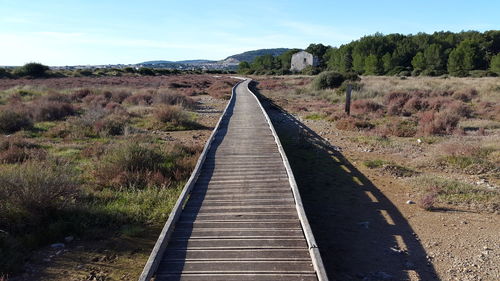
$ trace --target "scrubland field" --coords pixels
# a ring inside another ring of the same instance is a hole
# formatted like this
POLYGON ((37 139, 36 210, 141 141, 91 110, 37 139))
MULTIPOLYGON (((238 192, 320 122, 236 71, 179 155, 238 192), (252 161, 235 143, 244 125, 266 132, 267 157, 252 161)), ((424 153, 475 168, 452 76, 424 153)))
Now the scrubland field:
MULTIPOLYGON (((307 76, 255 76, 255 89, 260 95, 279 134, 295 174, 309 219, 329 274, 339 280, 402 280, 498 280, 500 259, 498 228, 500 207, 500 78, 363 77, 342 83, 331 89, 322 89, 318 78, 307 76), (344 113, 345 91, 348 82, 354 88, 350 117, 344 113)), ((14 280, 136 280, 179 193, 230 96, 230 91, 236 80, 223 76, 201 75, 171 75, 135 77, 78 77, 35 79, 0 79, 0 272, 14 280)))
POLYGON ((500 78, 388 77, 363 76, 359 81, 341 83, 334 89, 318 89, 318 78, 303 76, 284 77, 255 77, 260 94, 271 104, 269 109, 286 150, 304 199, 306 209, 328 270, 339 280, 378 280, 387 273, 397 280, 498 280, 500 259, 499 239, 500 187, 500 78), (350 117, 344 113, 346 83, 351 83, 353 100, 350 117))
POLYGON ((173 76, 27 79, 0 79, 0 276, 14 275, 23 280, 136 280, 165 221, 229 97, 235 79, 206 75, 173 76))

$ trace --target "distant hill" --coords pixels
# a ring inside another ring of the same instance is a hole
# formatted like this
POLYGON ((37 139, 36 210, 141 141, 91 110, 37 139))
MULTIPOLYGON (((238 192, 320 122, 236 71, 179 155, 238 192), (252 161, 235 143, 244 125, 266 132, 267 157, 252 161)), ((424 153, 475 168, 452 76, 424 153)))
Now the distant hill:
POLYGON ((249 51, 243 53, 230 56, 223 60, 218 61, 201 59, 192 60, 172 61, 160 60, 148 61, 136 64, 136 66, 141 66, 157 68, 163 68, 186 69, 194 68, 203 69, 236 69, 239 63, 243 61, 252 62, 256 57, 269 54, 274 56, 278 56, 291 49, 285 48, 275 48, 273 49, 261 49, 257 50, 249 51))
POLYGON ((257 50, 249 51, 243 53, 230 56, 224 60, 233 59, 234 59, 240 62, 244 61, 251 62, 257 57, 260 56, 270 54, 274 56, 278 56, 287 51, 291 49, 285 48, 276 48, 272 49, 261 49, 257 50))
POLYGON ((146 65, 150 65, 163 64, 167 64, 174 63, 173 61, 157 60, 155 61, 148 61, 139 63, 139 64, 146 65))

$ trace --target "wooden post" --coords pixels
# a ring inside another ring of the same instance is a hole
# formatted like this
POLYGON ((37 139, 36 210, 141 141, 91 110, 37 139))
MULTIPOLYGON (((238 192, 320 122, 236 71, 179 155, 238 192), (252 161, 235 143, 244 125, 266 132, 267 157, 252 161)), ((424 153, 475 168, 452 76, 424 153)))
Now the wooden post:
POLYGON ((347 85, 346 94, 345 111, 348 116, 350 115, 350 109, 351 99, 351 95, 352 85, 349 84, 347 85))

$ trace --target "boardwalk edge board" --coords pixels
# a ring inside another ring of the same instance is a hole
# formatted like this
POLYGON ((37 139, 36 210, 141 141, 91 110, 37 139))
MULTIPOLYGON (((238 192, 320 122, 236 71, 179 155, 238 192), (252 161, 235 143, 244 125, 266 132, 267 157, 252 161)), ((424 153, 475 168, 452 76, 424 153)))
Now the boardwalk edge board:
POLYGON ((287 157, 280 140, 272 123, 266 111, 262 105, 256 94, 251 91, 247 83, 247 89, 257 101, 266 119, 274 137, 286 169, 294 197, 299 218, 309 249, 314 268, 316 272, 319 281, 328 281, 328 279, 320 253, 304 209, 302 201, 297 184, 287 157))
POLYGON ((153 276, 161 260, 175 226, 180 217, 183 208, 182 207, 189 197, 190 192, 193 188, 200 173, 204 162, 207 156, 209 150, 213 142, 223 120, 227 113, 228 108, 230 107, 234 99, 236 87, 243 82, 245 78, 231 77, 241 80, 232 88, 231 97, 224 110, 209 138, 206 144, 189 179, 185 185, 178 199, 171 212, 167 221, 164 226, 154 247, 138 280, 141 281, 149 281, 153 276))
MULTIPOLYGON (((295 205, 294 209, 292 204, 290 210, 296 209, 298 221, 294 231, 302 231, 304 240, 302 249, 310 256, 312 264, 312 270, 309 274, 315 274, 318 281, 328 281, 328 279, 321 256, 304 210, 302 200, 291 168, 281 143, 272 123, 267 113, 256 95, 249 89, 248 85, 253 80, 245 78, 232 76, 232 78, 241 80, 232 88, 231 97, 203 150, 191 175, 184 187, 168 219, 163 228, 139 279, 139 281, 149 281, 157 272, 158 268, 162 262, 163 256, 176 226, 180 221, 182 212, 191 192, 195 187, 201 173, 202 173, 204 164, 211 161, 209 154, 210 149, 217 137, 217 135, 226 120, 228 109, 234 105, 237 87, 243 82, 247 82, 246 89, 251 96, 255 99, 265 118, 266 122, 261 124, 269 127, 280 155, 281 159, 286 171, 286 175, 281 180, 288 183, 293 195, 289 199, 295 205)), ((248 208, 260 208, 269 207, 266 202, 252 199, 249 206, 239 206, 234 211, 241 211, 246 212, 248 208)), ((217 203, 216 209, 218 213, 221 210, 229 207, 234 209, 234 206, 223 204, 224 198, 222 201, 213 199, 206 204, 217 203)), ((201 227, 197 231, 209 231, 212 229, 204 225, 212 222, 208 220, 197 224, 201 227)), ((182 246, 179 237, 174 237, 174 242, 182 246)), ((221 182, 233 182, 233 178, 221 179, 221 182)), ((219 225, 226 225, 226 221, 215 222, 219 225)), ((256 237, 249 240, 261 240, 263 237, 256 237)), ((248 223, 255 223, 251 219, 241 224, 248 223)), ((277 224, 276 220, 268 223, 277 224)), ((288 230, 288 228, 284 228, 277 231, 288 230)), ((211 212, 204 212, 211 216, 211 212)), ((227 229, 232 231, 241 229, 227 229)), ((289 237, 288 239, 293 239, 296 237, 289 237)), ((239 184, 237 181, 232 184, 239 184)), ((276 210, 276 205, 272 207, 276 210)), ((259 230, 265 230, 264 227, 259 230)), ((204 239, 210 239, 208 236, 204 239)), ((161 276, 165 277, 163 273, 161 276)))

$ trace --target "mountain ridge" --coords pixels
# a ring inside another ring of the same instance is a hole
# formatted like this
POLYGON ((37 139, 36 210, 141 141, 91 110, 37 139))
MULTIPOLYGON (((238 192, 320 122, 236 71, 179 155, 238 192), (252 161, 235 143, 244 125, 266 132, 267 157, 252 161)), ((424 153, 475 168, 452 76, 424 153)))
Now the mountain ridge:
POLYGON ((172 61, 164 60, 156 60, 141 62, 136 65, 163 65, 167 64, 170 65, 174 64, 185 65, 193 65, 216 64, 228 64, 232 65, 234 64, 238 64, 243 61, 252 62, 256 57, 269 54, 275 56, 281 55, 283 53, 289 50, 289 48, 272 48, 268 49, 260 49, 248 51, 241 53, 229 56, 222 60, 216 61, 218 60, 195 59, 191 60, 172 61))

